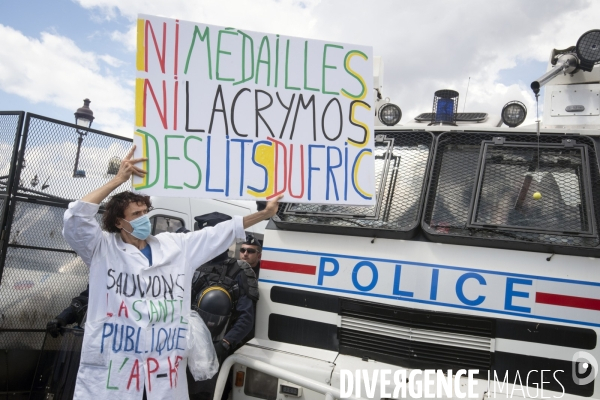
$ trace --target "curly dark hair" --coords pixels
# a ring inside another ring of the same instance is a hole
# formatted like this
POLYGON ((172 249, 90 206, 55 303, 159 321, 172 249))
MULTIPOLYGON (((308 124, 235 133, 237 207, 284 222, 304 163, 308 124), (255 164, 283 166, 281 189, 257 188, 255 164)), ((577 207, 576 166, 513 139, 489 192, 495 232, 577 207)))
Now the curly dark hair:
POLYGON ((151 200, 149 196, 137 194, 130 191, 126 191, 115 195, 108 201, 105 207, 105 211, 102 216, 102 221, 103 229, 109 232, 117 233, 121 231, 116 226, 117 220, 120 218, 124 218, 124 212, 130 203, 136 203, 140 205, 145 204, 148 208, 149 212, 152 208, 151 200))

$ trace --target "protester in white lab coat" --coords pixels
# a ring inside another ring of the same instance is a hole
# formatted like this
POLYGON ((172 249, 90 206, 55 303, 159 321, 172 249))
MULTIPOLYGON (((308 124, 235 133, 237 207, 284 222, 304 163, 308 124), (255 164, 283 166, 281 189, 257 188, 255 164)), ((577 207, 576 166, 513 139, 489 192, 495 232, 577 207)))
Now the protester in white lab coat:
POLYGON ((155 237, 150 235, 150 223, 146 215, 151 206, 149 198, 128 192, 115 195, 107 204, 103 219, 105 231, 101 229, 96 219, 99 204, 114 190, 130 179, 132 174, 144 177, 145 171, 135 165, 145 159, 132 159, 133 149, 122 162, 118 173, 113 180, 70 205, 64 216, 64 235, 66 240, 90 268, 89 303, 82 352, 74 399, 116 399, 139 400, 147 396, 147 400, 164 399, 188 399, 186 376, 186 337, 190 307, 191 281, 196 268, 224 251, 237 239, 244 240, 244 229, 275 214, 280 196, 269 203, 266 209, 243 218, 237 217, 213 227, 186 234, 162 233, 155 237))

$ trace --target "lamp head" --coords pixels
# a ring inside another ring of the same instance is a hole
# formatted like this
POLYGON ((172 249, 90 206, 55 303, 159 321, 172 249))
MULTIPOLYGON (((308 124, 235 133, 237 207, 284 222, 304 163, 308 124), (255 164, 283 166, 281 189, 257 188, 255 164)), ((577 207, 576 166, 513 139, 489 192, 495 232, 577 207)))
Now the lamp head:
POLYGON ((88 99, 84 99, 84 104, 82 107, 78 108, 76 112, 74 113, 77 125, 86 128, 90 128, 94 119, 93 112, 89 107, 89 104, 92 102, 88 99))

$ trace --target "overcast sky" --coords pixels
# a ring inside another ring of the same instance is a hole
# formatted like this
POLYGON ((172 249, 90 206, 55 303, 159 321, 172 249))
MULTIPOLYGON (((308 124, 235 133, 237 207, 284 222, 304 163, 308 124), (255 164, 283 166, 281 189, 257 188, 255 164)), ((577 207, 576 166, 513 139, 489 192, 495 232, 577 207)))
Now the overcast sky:
POLYGON ((459 111, 465 110, 498 114, 508 100, 522 100, 529 109, 529 117, 535 117, 535 102, 528 84, 546 71, 550 50, 574 45, 581 34, 591 29, 600 28, 600 1, 587 0, 552 1, 548 0, 454 0, 421 1, 389 0, 236 0, 218 1, 196 0, 1 0, 0 5, 0 110, 24 110, 71 122, 75 111, 86 97, 92 100, 91 107, 96 117, 93 127, 130 137, 133 127, 135 63, 135 21, 138 13, 143 13, 256 31, 373 46, 374 54, 384 57, 384 95, 403 109, 403 122, 431 109, 433 94, 438 89, 454 89, 460 93, 459 111), (470 86, 465 97, 469 76, 470 86))

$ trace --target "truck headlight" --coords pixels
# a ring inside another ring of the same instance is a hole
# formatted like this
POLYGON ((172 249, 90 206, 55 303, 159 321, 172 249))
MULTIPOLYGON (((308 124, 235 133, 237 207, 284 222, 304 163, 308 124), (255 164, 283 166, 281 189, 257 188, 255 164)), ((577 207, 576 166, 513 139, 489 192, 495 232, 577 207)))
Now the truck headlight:
POLYGON ((397 124, 401 120, 402 114, 401 109, 396 105, 391 103, 387 103, 382 105, 379 109, 379 119, 384 125, 389 126, 393 126, 397 124))
POLYGON ((510 127, 516 127, 523 123, 525 119, 527 114, 527 110, 525 105, 521 102, 517 101, 510 101, 503 107, 501 115, 503 123, 510 127))

